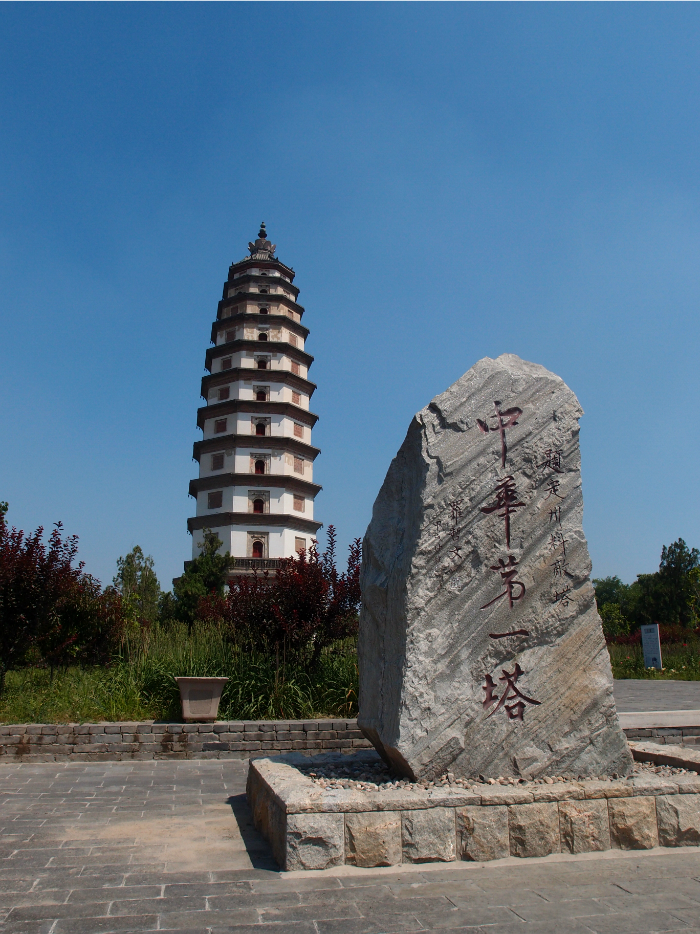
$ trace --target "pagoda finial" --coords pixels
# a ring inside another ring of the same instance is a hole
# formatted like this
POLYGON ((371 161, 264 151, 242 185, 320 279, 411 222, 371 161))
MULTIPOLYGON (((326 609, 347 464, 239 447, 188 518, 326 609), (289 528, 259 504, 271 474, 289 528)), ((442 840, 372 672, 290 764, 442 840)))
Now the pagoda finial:
POLYGON ((265 223, 261 222, 258 238, 255 243, 249 242, 249 247, 251 256, 266 259, 273 259, 276 245, 271 243, 268 239, 266 230, 265 223))

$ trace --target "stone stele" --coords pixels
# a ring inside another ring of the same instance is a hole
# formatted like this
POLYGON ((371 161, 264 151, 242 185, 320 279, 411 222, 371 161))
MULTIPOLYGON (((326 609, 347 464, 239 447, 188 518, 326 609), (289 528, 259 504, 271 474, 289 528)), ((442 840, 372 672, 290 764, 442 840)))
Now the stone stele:
POLYGON ((385 760, 404 776, 429 779, 449 771, 463 777, 629 774, 633 761, 617 717, 610 664, 590 578, 591 564, 583 531, 579 436, 580 403, 561 379, 541 366, 507 353, 495 359, 484 358, 415 416, 382 485, 364 541, 361 578, 363 599, 359 636, 360 699, 358 725, 385 760))

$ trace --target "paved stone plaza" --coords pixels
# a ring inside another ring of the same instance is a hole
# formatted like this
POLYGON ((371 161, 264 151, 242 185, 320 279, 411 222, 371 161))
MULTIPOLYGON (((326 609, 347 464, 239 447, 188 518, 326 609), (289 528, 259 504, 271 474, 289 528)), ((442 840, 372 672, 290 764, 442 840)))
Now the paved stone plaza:
POLYGON ((627 679, 614 681, 614 692, 617 709, 621 712, 661 711, 682 710, 700 710, 700 681, 647 680, 637 679, 627 679))
POLYGON ((375 934, 395 932, 462 930, 495 934, 616 934, 622 932, 700 931, 700 853, 691 848, 551 857, 526 862, 511 858, 486 864, 457 863, 365 871, 346 866, 320 873, 279 873, 265 844, 252 827, 244 796, 247 763, 235 760, 157 761, 76 764, 38 763, 0 765, 0 931, 51 934, 82 934, 159 930, 196 931, 270 931, 306 934, 375 934))

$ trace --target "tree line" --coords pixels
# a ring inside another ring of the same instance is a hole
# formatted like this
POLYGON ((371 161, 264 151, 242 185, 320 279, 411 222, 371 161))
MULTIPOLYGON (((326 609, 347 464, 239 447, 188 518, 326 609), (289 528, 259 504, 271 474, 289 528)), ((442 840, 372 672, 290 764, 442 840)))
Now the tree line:
POLYGON ((639 639, 639 627, 656 622, 660 625, 664 641, 680 640, 697 631, 700 626, 700 550, 690 547, 680 538, 668 547, 663 545, 658 572, 638 575, 633 583, 625 585, 617 575, 593 580, 598 608, 606 636, 609 640, 620 641, 639 639))

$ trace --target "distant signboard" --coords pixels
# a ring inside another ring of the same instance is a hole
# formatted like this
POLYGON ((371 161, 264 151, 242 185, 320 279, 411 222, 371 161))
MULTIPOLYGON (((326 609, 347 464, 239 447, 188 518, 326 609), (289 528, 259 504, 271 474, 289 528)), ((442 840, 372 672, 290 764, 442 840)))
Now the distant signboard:
POLYGON ((645 668, 662 669, 662 659, 658 624, 641 625, 641 632, 645 668))

